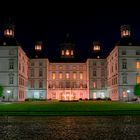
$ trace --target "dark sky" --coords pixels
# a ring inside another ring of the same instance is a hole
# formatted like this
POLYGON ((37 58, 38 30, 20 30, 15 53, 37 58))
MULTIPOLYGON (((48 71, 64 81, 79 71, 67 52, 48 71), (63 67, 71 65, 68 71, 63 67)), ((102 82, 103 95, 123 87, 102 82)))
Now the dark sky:
POLYGON ((24 50, 28 53, 34 46, 35 41, 39 40, 43 41, 44 46, 46 50, 48 57, 53 57, 53 54, 59 54, 59 45, 65 37, 65 33, 69 33, 76 45, 75 50, 76 48, 76 55, 80 57, 87 57, 91 50, 92 42, 98 40, 100 41, 103 47, 103 51, 106 53, 110 52, 114 46, 114 45, 120 38, 120 26, 123 24, 130 24, 132 29, 132 34, 135 38, 140 39, 140 9, 138 3, 111 3, 111 5, 104 3, 93 3, 89 4, 85 3, 66 3, 68 2, 63 3, 59 3, 51 4, 47 4, 41 3, 30 5, 32 4, 24 4, 22 9, 22 4, 11 8, 10 3, 7 9, 7 13, 3 15, 3 12, 0 13, 0 30, 2 33, 2 28, 5 20, 9 17, 11 17, 16 26, 16 36, 17 40, 21 43, 24 50), (16 8, 16 11, 12 11, 12 8, 16 8))

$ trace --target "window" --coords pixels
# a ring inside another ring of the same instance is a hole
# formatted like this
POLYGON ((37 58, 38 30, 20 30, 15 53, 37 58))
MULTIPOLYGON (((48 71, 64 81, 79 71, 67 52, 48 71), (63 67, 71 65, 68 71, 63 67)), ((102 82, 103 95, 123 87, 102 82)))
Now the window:
POLYGON ((55 80, 56 78, 56 73, 53 72, 52 75, 52 79, 55 80))
POLYGON ((96 51, 100 51, 100 46, 98 45, 94 45, 94 46, 93 50, 96 51))
POLYGON ((81 71, 80 76, 80 80, 84 79, 83 78, 83 73, 81 71))
POLYGON ((136 55, 140 55, 140 50, 136 50, 136 55))
POLYGON ((70 54, 69 50, 66 50, 66 55, 69 56, 70 54))
POLYGON ((93 88, 96 88, 96 82, 94 80, 93 84, 93 88))
POLYGON ((61 66, 59 66, 59 70, 62 70, 64 68, 61 66))
POLYGON ((137 61, 136 64, 136 68, 139 69, 140 69, 140 61, 137 61))
POLYGON ((68 73, 66 73, 66 79, 69 79, 70 78, 70 74, 68 73))
POLYGON ((140 84, 140 76, 137 76, 136 80, 137 84, 140 84))
POLYGON ((14 49, 10 49, 9 51, 9 55, 14 55, 15 51, 14 49))
POLYGON ((33 63, 32 61, 31 66, 34 66, 34 62, 33 63))
POLYGON ((126 50, 122 50, 122 55, 126 55, 126 50))
POLYGON ((71 55, 74 55, 73 50, 71 50, 71 55))
POLYGON ((93 66, 96 66, 96 62, 93 62, 93 66))
POLYGON ((101 66, 104 66, 104 62, 101 62, 101 66))
POLYGON ((34 75, 34 69, 31 69, 31 77, 35 76, 34 75))
POLYGON ((43 65, 42 62, 39 62, 39 66, 42 66, 43 65))
POLYGON ((14 78, 15 77, 11 76, 9 78, 9 84, 14 84, 14 78))
POLYGON ((59 75, 59 79, 62 79, 62 72, 60 72, 59 75))
POLYGON ((93 76, 96 76, 96 71, 93 71, 93 76))
POLYGON ((126 59, 123 59, 122 62, 122 69, 127 69, 127 63, 126 59))
POLYGON ((43 76, 43 72, 42 69, 39 69, 39 77, 42 77, 43 76))
POLYGON ((34 88, 34 80, 31 80, 30 83, 31 88, 34 88))
POLYGON ((9 69, 14 69, 14 61, 15 60, 11 59, 9 61, 9 69))
POLYGON ((39 88, 43 88, 43 84, 42 80, 39 80, 39 88))
POLYGON ((64 50, 62 50, 61 55, 64 55, 64 50))
POLYGON ((73 74, 73 78, 75 81, 76 77, 76 72, 74 72, 73 74))
POLYGON ((122 80, 123 84, 127 84, 127 75, 124 75, 122 78, 122 80))
POLYGON ((52 65, 52 70, 56 70, 56 66, 54 65, 52 65))
POLYGON ((105 81, 102 81, 101 83, 101 87, 104 88, 105 86, 105 81))

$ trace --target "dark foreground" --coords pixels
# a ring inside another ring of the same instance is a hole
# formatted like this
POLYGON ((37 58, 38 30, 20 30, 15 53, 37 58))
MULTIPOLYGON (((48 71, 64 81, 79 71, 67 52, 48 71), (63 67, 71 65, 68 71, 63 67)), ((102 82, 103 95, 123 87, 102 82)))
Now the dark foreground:
POLYGON ((11 116, 9 117, 2 117, 1 115, 0 120, 0 139, 3 140, 57 140, 140 140, 140 116, 108 116, 102 117, 104 116, 80 117, 18 117, 11 116))

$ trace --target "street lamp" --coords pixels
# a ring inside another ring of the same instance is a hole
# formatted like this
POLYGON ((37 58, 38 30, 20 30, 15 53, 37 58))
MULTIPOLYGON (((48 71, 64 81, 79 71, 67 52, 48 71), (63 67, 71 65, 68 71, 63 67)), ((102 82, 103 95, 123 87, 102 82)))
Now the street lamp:
POLYGON ((127 92, 128 96, 128 102, 129 100, 129 93, 131 92, 128 88, 127 92))
POLYGON ((11 91, 10 90, 7 90, 8 96, 8 100, 9 102, 9 98, 11 91))

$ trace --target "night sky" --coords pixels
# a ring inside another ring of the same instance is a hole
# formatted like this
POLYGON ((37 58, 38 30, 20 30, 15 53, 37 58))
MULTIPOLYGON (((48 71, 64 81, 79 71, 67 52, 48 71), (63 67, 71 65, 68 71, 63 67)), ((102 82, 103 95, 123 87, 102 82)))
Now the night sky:
POLYGON ((120 38, 120 26, 124 24, 130 24, 132 31, 132 36, 135 38, 140 40, 140 10, 139 5, 133 3, 125 4, 113 4, 109 6, 108 4, 93 3, 92 5, 88 4, 66 3, 61 3, 58 7, 57 4, 53 5, 45 4, 44 7, 42 2, 33 6, 29 5, 24 5, 24 9, 18 6, 16 11, 12 12, 10 5, 7 12, 5 15, 0 14, 0 32, 2 32, 3 25, 6 20, 10 17, 15 24, 16 30, 16 37, 18 41, 26 52, 29 54, 34 46, 34 43, 39 40, 43 41, 43 44, 46 50, 46 53, 49 58, 52 58, 59 55, 59 48, 60 48, 59 44, 62 43, 65 37, 66 33, 69 33, 71 38, 76 44, 75 48, 77 57, 81 57, 86 58, 91 51, 92 43, 94 41, 100 41, 103 48, 104 54, 108 54, 111 51, 115 44, 120 38))

